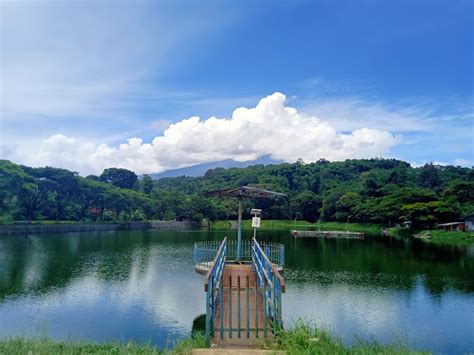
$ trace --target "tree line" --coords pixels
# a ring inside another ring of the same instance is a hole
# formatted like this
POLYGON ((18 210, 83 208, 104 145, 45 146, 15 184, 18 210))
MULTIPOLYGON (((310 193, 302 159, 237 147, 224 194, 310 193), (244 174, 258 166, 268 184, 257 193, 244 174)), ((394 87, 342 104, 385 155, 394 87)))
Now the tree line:
POLYGON ((252 207, 262 208, 264 219, 294 219, 314 222, 318 220, 346 222, 375 223, 391 225, 410 220, 415 228, 431 228, 437 223, 453 221, 474 212, 474 169, 452 166, 440 166, 429 164, 415 168, 400 160, 379 158, 330 162, 322 159, 314 163, 297 162, 293 164, 257 165, 241 168, 217 168, 209 170, 201 177, 178 177, 153 180, 148 174, 139 178, 134 172, 125 169, 113 168, 105 169, 100 176, 91 175, 84 177, 69 170, 50 167, 34 168, 15 164, 6 160, 0 160, 0 223, 25 220, 91 221, 172 220, 200 220, 204 218, 212 220, 236 219, 236 200, 204 196, 205 191, 232 188, 245 185, 256 186, 285 193, 289 198, 281 199, 249 200, 244 202, 245 217, 250 217, 249 212, 252 207))

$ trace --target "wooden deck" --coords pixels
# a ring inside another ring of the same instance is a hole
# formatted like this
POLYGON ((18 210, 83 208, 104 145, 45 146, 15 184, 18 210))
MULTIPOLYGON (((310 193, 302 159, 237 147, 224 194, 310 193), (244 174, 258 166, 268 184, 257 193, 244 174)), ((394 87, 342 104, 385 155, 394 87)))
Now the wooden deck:
POLYGON ((250 264, 226 264, 223 275, 223 302, 220 303, 217 309, 214 329, 216 329, 212 342, 218 346, 227 347, 250 348, 258 345, 260 339, 272 335, 268 323, 264 325, 264 316, 262 296, 256 287, 256 276, 250 264), (219 331, 223 328, 222 332, 219 331))

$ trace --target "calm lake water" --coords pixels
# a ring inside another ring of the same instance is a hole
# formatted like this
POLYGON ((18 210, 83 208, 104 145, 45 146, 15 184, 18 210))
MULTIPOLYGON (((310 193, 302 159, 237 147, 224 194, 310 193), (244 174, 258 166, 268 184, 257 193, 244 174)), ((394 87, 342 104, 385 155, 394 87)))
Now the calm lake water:
MULTIPOLYGON (((224 238, 225 232, 191 231, 149 231, 81 233, 28 236, 0 237, 0 337, 23 336, 48 336, 57 340, 122 341, 149 342, 160 347, 190 334, 193 320, 205 311, 205 295, 203 289, 203 276, 193 272, 192 247, 194 241, 224 238)), ((287 291, 283 298, 284 325, 289 328, 295 319, 302 318, 329 329, 347 344, 356 343, 358 338, 388 343, 401 340, 411 347, 442 353, 465 353, 474 350, 474 248, 429 246, 420 242, 381 238, 367 238, 363 240, 293 240, 288 231, 270 232, 260 231, 259 239, 278 241, 286 245, 286 267, 284 275, 287 283, 287 291)))

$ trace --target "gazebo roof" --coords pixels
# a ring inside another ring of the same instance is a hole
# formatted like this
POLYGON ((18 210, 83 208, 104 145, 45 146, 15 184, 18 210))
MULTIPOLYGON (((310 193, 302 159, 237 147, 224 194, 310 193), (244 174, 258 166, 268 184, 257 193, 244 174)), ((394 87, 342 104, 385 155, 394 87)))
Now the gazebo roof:
POLYGON ((241 198, 277 198, 282 197, 286 198, 287 196, 285 194, 272 191, 255 187, 245 186, 240 187, 231 189, 223 190, 217 190, 206 192, 204 196, 234 197, 241 198))

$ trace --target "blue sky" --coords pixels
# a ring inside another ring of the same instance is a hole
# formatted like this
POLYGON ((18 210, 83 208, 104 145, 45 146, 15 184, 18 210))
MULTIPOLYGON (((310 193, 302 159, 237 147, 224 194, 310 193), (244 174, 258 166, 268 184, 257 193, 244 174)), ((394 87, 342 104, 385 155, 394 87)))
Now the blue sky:
POLYGON ((328 159, 333 160, 376 156, 395 157, 418 165, 428 161, 469 166, 474 165, 474 137, 473 89, 474 3, 470 1, 313 1, 284 2, 252 1, 184 1, 180 2, 76 1, 0 2, 1 74, 1 156, 23 164, 63 166, 87 174, 114 165, 149 173, 217 160, 230 159, 250 161, 266 155, 284 161, 328 159), (241 106, 249 109, 234 113, 241 106))

